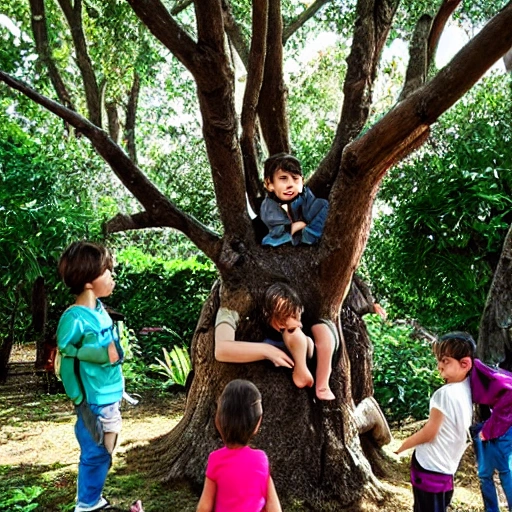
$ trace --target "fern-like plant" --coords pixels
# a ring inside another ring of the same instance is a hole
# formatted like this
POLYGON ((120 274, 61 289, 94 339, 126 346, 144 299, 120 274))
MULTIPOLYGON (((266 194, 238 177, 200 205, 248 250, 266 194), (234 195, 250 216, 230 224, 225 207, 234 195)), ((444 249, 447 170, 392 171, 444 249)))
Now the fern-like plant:
POLYGON ((181 386, 185 385, 188 375, 191 370, 191 361, 187 350, 182 347, 175 346, 169 353, 164 347, 162 350, 164 358, 163 360, 156 358, 157 364, 149 365, 152 369, 168 378, 168 385, 176 384, 181 386))

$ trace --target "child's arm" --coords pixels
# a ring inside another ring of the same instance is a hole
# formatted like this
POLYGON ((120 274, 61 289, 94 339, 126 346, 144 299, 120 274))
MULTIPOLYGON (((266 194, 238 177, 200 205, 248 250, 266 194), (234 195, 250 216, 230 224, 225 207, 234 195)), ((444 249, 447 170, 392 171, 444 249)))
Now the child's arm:
POLYGON ((290 228, 291 235, 294 235, 296 232, 301 230, 305 228, 308 225, 303 221, 296 221, 291 224, 291 230, 290 228))
POLYGON ((275 366, 282 366, 290 368, 294 367, 294 362, 285 352, 274 346, 266 343, 258 342, 235 341, 235 331, 232 326, 227 323, 220 323, 215 330, 215 359, 222 362, 241 363, 245 363, 258 361, 267 359, 273 362, 275 366))
POLYGON ((205 482, 202 494, 199 501, 196 511, 199 512, 212 512, 214 509, 215 498, 216 492, 216 483, 208 477, 205 477, 205 482))
POLYGON ((75 357, 81 361, 99 364, 111 363, 115 363, 119 358, 113 341, 108 347, 104 347, 88 345, 79 346, 84 335, 84 331, 82 323, 77 317, 71 314, 66 314, 61 317, 57 330, 57 342, 60 352, 67 357, 75 357))
POLYGON ((303 208, 303 214, 306 225, 302 230, 302 241, 305 243, 312 244, 316 242, 322 235, 328 211, 328 204, 327 200, 315 197, 309 189, 306 189, 306 199, 303 208))
POLYGON ((432 408, 427 422, 420 430, 403 441, 403 442, 399 449, 395 451, 396 455, 408 449, 413 448, 418 445, 431 442, 436 436, 443 421, 444 417, 443 413, 438 409, 432 408))
POLYGON ((272 477, 269 477, 269 481, 268 485, 266 505, 262 512, 281 512, 282 510, 272 477))

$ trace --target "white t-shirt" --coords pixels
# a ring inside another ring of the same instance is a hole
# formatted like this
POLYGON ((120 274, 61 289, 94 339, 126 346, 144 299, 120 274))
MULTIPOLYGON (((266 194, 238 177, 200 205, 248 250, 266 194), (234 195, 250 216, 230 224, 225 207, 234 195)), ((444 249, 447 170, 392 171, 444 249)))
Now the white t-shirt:
POLYGON ((420 465, 425 469, 451 475, 455 474, 461 458, 466 448, 468 439, 468 429, 472 421, 472 404, 469 380, 467 377, 464 381, 444 385, 433 394, 430 401, 430 410, 437 409, 443 414, 443 420, 436 436, 431 442, 416 446, 416 457, 420 465))

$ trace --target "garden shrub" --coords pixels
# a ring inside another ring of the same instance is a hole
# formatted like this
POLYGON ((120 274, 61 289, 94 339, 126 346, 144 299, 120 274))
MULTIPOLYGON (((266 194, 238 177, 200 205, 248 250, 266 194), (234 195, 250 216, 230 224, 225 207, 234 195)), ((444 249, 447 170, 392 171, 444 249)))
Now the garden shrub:
POLYGON ((444 383, 437 371, 437 365, 429 342, 424 339, 419 339, 412 336, 414 330, 410 325, 385 323, 375 315, 368 315, 364 317, 374 348, 373 370, 374 386, 374 396, 380 405, 388 421, 400 423, 408 419, 427 419, 429 412, 429 400, 432 393, 444 383))
POLYGON ((174 346, 189 347, 199 316, 201 308, 209 293, 217 274, 215 269, 211 263, 201 263, 197 257, 180 260, 167 261, 144 253, 140 249, 132 248, 121 250, 116 256, 118 263, 116 270, 116 287, 112 297, 107 300, 108 305, 124 314, 126 325, 135 332, 141 349, 142 357, 149 363, 154 363, 156 358, 162 356, 162 347, 170 351, 174 346))

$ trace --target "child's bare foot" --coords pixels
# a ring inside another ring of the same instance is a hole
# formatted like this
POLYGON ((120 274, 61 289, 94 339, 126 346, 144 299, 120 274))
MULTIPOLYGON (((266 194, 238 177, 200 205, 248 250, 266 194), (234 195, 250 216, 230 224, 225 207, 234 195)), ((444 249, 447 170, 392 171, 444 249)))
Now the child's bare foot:
POLYGON ((335 395, 332 392, 329 387, 323 387, 321 388, 317 388, 316 391, 316 395, 319 400, 324 400, 326 401, 335 399, 335 395))
POLYGON ((312 387, 314 383, 314 379, 310 371, 306 368, 302 369, 295 367, 294 372, 293 370, 292 376, 294 383, 298 388, 312 387))

